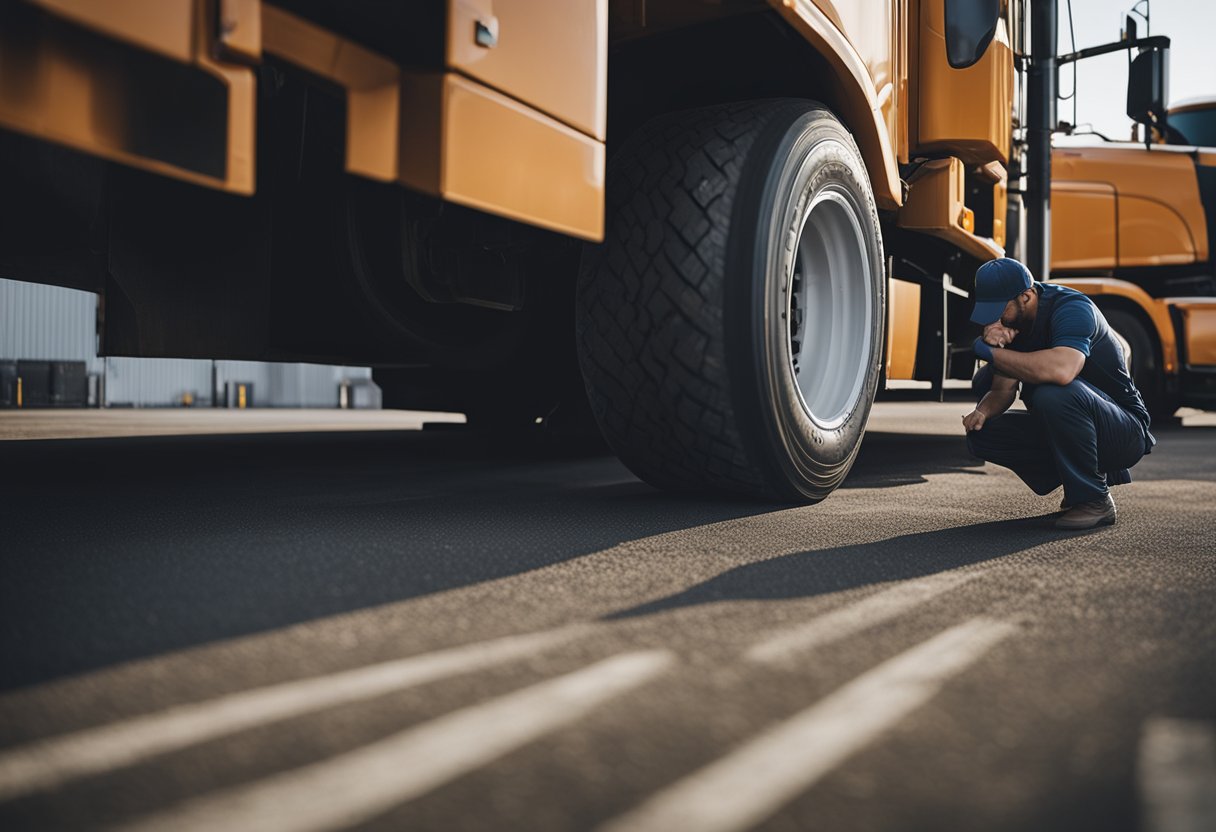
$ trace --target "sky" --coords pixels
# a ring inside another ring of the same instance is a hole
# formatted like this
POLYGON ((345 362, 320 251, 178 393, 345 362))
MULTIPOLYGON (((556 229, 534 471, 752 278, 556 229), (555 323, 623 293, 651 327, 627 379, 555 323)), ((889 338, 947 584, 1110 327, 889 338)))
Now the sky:
MULTIPOLYGON (((1216 0, 1150 0, 1151 34, 1170 36, 1169 98, 1171 102, 1202 95, 1216 95, 1216 0)), ((1115 139, 1128 139, 1132 122, 1125 115, 1127 72, 1127 52, 1081 60, 1077 65, 1077 124, 1091 123, 1093 128, 1115 139)), ((1124 17, 1134 0, 1071 0, 1077 50, 1118 40, 1124 17)), ((1059 54, 1072 51, 1068 23, 1068 0, 1059 0, 1059 54)), ((1073 101, 1060 101, 1058 107, 1058 118, 1072 122, 1073 101)), ((1072 70, 1064 69, 1060 76, 1060 92, 1065 95, 1072 90, 1072 70)), ((1140 20, 1138 35, 1150 34, 1140 20)))

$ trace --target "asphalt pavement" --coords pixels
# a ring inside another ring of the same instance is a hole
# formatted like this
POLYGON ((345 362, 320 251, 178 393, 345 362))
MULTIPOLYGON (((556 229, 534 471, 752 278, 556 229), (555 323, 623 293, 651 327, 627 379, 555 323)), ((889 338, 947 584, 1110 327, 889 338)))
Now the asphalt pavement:
POLYGON ((1087 533, 1061 533, 1051 527, 1060 495, 1037 498, 1011 474, 968 456, 959 425, 963 404, 880 403, 847 484, 820 505, 795 507, 656 492, 602 453, 509 443, 463 430, 318 430, 154 436, 0 442, 0 828, 518 830, 1171 830, 1216 828, 1216 429, 1210 417, 1156 430, 1160 444, 1115 491, 1119 523, 1087 533))

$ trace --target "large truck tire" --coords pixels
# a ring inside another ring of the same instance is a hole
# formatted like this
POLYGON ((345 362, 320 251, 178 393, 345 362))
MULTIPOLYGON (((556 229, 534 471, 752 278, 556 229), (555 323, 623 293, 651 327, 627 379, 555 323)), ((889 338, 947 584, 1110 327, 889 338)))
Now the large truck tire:
POLYGON ((878 381, 882 353, 885 271, 881 231, 866 169, 851 135, 828 109, 813 101, 783 99, 723 105, 667 115, 648 123, 631 136, 609 163, 605 243, 586 248, 577 284, 577 337, 580 361, 592 409, 608 443, 633 472, 656 487, 686 491, 725 491, 781 501, 812 502, 825 498, 843 481, 857 454, 878 381))
POLYGON ((1160 350, 1155 338, 1136 315, 1124 309, 1108 308, 1101 310, 1108 324, 1127 345, 1131 353, 1129 371, 1144 400, 1151 417, 1158 420, 1164 420, 1172 417, 1179 404, 1168 395, 1163 369, 1159 357, 1160 350))

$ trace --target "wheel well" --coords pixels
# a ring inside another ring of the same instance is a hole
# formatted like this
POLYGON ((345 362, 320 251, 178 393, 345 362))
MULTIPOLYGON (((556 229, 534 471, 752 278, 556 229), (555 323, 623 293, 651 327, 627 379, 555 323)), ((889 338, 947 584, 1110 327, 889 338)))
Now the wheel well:
POLYGON ((1156 327, 1146 313, 1135 302, 1119 297, 1102 296, 1098 298, 1093 298, 1095 305, 1104 313, 1110 310, 1117 310, 1132 315, 1143 327, 1152 345, 1156 368, 1161 369, 1164 365, 1162 348, 1160 339, 1156 331, 1156 327))
POLYGON ((688 26, 616 44, 609 57, 609 155, 645 121, 668 112, 736 101, 784 97, 816 99, 828 107, 857 138, 872 181, 883 169, 883 163, 865 152, 869 144, 858 133, 866 127, 857 123, 856 105, 826 59, 776 12, 766 10, 688 26))

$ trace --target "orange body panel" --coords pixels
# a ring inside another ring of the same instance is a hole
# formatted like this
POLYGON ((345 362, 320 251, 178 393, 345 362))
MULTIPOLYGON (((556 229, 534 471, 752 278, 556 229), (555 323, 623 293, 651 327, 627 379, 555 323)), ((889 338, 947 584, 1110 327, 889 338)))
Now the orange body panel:
POLYGON ((262 5, 263 48, 345 88, 347 98, 346 170, 371 178, 398 182, 460 204, 587 239, 602 239, 605 163, 607 6, 605 0, 586 0, 557 7, 531 0, 452 0, 447 48, 449 63, 469 75, 489 80, 487 85, 457 73, 403 72, 395 63, 307 21, 269 5, 262 5), (473 38, 478 21, 497 31, 497 44, 491 47, 478 45, 473 38), (558 116, 539 112, 525 100, 558 116))
POLYGON ((918 117, 912 139, 912 152, 945 151, 970 164, 983 164, 993 160, 1009 161, 1013 96, 1013 68, 1011 47, 1004 21, 999 22, 996 36, 982 58, 970 68, 956 69, 949 65, 946 54, 944 0, 922 0, 920 7, 917 96, 918 117))
POLYGON ((270 5, 263 5, 262 10, 263 49, 344 87, 347 99, 346 140, 346 170, 382 181, 395 181, 398 175, 400 104, 400 75, 396 64, 328 31, 270 5))
POLYGON ((1180 311, 1182 319, 1188 367, 1216 367, 1216 299, 1208 298, 1171 298, 1166 302, 1180 311))
POLYGON ((1183 103, 1173 105, 1168 108, 1169 115, 1212 109, 1216 104, 1216 100, 1209 97, 1203 97, 1198 99, 1191 99, 1183 103))
POLYGON ((1175 373, 1178 369, 1177 346, 1169 311, 1171 301, 1153 298, 1140 287, 1127 281, 1107 278, 1066 278, 1052 281, 1059 284, 1082 292, 1091 297, 1109 296, 1121 298, 1136 304, 1152 321, 1162 352, 1165 373, 1175 373))
POLYGON ((346 170, 383 181, 395 181, 454 202, 587 239, 602 238, 605 155, 603 143, 510 97, 455 73, 400 72, 396 64, 328 31, 267 4, 263 8, 264 49, 345 87, 348 98, 346 170))
POLYGON ((887 378, 891 380, 905 380, 914 378, 915 363, 918 341, 920 314, 921 286, 916 283, 890 278, 888 282, 888 313, 886 347, 887 378))
MULTIPOLYGON (((903 201, 892 135, 883 109, 885 105, 896 106, 895 83, 887 83, 881 90, 876 88, 865 60, 838 25, 813 0, 768 0, 827 61, 841 90, 839 97, 841 114, 853 133, 869 173, 876 200, 881 208, 897 209, 903 201)), ((873 0, 873 4, 856 4, 872 11, 890 8, 886 0, 873 0)), ((872 19, 867 25, 889 37, 890 17, 879 26, 872 19)), ((866 20, 864 14, 857 19, 866 20)))
POLYGON ((992 190, 993 212, 993 242, 1002 249, 1006 246, 1007 234, 1008 188, 1007 180, 1004 175, 1004 168, 1001 168, 1002 177, 993 186, 992 190))
POLYGON ((185 63, 191 63, 194 57, 195 42, 191 35, 196 13, 194 0, 89 0, 30 0, 34 5, 38 5, 62 18, 123 42, 152 51, 185 63))
POLYGON ((909 181, 909 200, 899 213, 898 223, 900 227, 945 239, 980 260, 987 260, 1003 256, 1005 250, 994 241, 974 235, 974 220, 971 210, 964 205, 965 184, 963 164, 958 158, 948 157, 927 162, 917 169, 909 181))
POLYGON ((255 186, 255 78, 252 70, 213 59, 205 4, 191 0, 122 0, 114 6, 68 0, 40 0, 37 4, 61 17, 39 16, 31 30, 0 31, 7 66, 0 76, 0 126, 79 149, 108 159, 180 179, 243 194, 251 194, 255 186), (133 83, 124 58, 127 49, 152 49, 158 54, 212 79, 224 91, 225 123, 206 125, 223 131, 222 172, 215 173, 164 159, 146 148, 147 136, 182 129, 180 124, 157 125, 157 120, 176 117, 161 113, 154 92, 133 83), (104 33, 98 34, 78 29, 75 24, 104 33))
POLYGON ((884 124, 888 141, 902 161, 907 161, 906 123, 907 117, 906 0, 814 0, 815 5, 827 16, 846 38, 864 65, 884 124), (879 21, 886 21, 889 25, 875 25, 879 21))
MULTIPOLYGON (((66 52, 53 59, 48 92, 22 110, 0 88, 0 123, 148 169, 247 194, 254 188, 254 77, 247 65, 261 61, 263 50, 340 85, 347 97, 346 171, 383 181, 406 183, 451 200, 520 220, 596 240, 602 232, 609 0, 447 0, 443 71, 417 75, 348 39, 259 0, 29 0, 51 13, 135 48, 152 50, 213 75, 229 88, 227 170, 221 181, 143 158, 84 114, 123 111, 109 96, 122 84, 91 67, 64 82, 70 62, 66 52)), ((973 68, 950 69, 945 58, 943 0, 765 0, 827 60, 834 103, 856 137, 880 207, 898 211, 906 196, 897 163, 925 147, 980 166, 1008 160, 1013 67, 1004 20, 984 57, 973 68), (918 92, 910 93, 914 73, 918 92)), ((961 169, 949 162, 945 171, 928 164, 911 184, 925 191, 899 221, 902 226, 941 237, 978 258, 1001 255, 1005 198, 1003 170, 993 186, 993 239, 975 237, 972 209, 954 203, 962 182, 961 169)), ((632 3, 624 16, 646 21, 646 3, 632 3)), ((740 11, 764 8, 761 0, 737 4, 740 11)), ((713 15, 734 13, 709 1, 713 15)))
POLYGON ((606 0, 585 0, 556 7, 534 0, 453 0, 450 59, 462 69, 558 113, 557 119, 488 86, 453 73, 404 77, 396 63, 304 19, 257 0, 121 0, 37 0, 46 10, 34 38, 11 36, 5 75, 0 78, 0 124, 132 165, 201 184, 247 194, 254 192, 255 84, 250 68, 216 61, 215 54, 254 64, 267 52, 340 86, 346 94, 346 171, 385 182, 403 182, 452 201, 588 239, 602 237, 606 116, 606 0), (130 81, 111 65, 114 48, 150 49, 215 77, 228 88, 226 176, 219 178, 165 163, 138 151, 129 136, 128 121, 155 113, 157 101, 128 100, 130 81), (496 14, 500 41, 492 49, 474 44, 472 22, 496 14), (77 36, 58 17, 103 34, 77 36), (460 34, 467 22, 469 49, 460 34), (97 40, 97 53, 81 46, 97 40), (116 48, 108 39, 131 45, 116 48))
POLYGON ((607 125, 607 0, 475 0, 449 0, 449 18, 447 38, 447 63, 450 68, 520 100, 594 138, 605 141, 607 125), (497 25, 497 45, 490 47, 479 45, 474 38, 478 21, 497 25))
POLYGON ((1118 200, 1118 262, 1121 267, 1187 264, 1206 259, 1206 229, 1202 224, 1192 227, 1169 200, 1168 190, 1154 197, 1143 197, 1120 194, 1118 200))
POLYGON ((219 8, 219 41, 226 57, 252 64, 260 63, 262 57, 261 48, 262 43, 261 22, 262 13, 260 0, 221 0, 219 8))
POLYGON ((1068 240, 1062 251, 1071 259, 1085 262, 1087 267, 1105 269, 1194 263, 1208 258, 1209 244, 1194 162, 1189 154, 1158 147, 1150 150, 1128 144, 1111 147, 1056 147, 1053 152, 1053 212, 1052 219, 1053 269, 1071 268, 1060 261, 1060 240, 1068 240), (1095 193, 1115 192, 1117 229, 1114 257, 1110 256, 1109 231, 1095 218, 1073 208, 1065 196, 1064 211, 1054 209, 1058 193, 1075 192, 1077 188, 1095 193))
POLYGON ((1116 192, 1112 185, 1099 182, 1053 182, 1051 216, 1053 232, 1052 241, 1052 269, 1099 269, 1110 268, 1117 258, 1117 245, 1116 192))
POLYGON ((583 238, 602 239, 605 145, 508 97, 454 73, 422 75, 406 74, 402 89, 406 129, 402 130, 402 183, 464 205, 496 213, 583 238))

